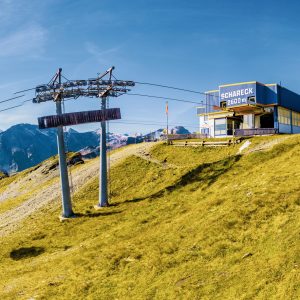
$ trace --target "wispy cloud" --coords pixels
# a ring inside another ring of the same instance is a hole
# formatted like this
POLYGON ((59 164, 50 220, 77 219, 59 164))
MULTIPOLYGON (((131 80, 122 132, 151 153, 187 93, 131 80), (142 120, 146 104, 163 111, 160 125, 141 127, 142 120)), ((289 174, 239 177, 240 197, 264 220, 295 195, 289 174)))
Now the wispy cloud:
POLYGON ((16 31, 4 37, 0 38, 0 57, 15 56, 20 56, 39 57, 43 52, 46 40, 47 31, 39 25, 29 25, 29 26, 16 31))
POLYGON ((79 63, 76 66, 73 70, 72 75, 73 77, 79 76, 86 67, 91 64, 94 66, 96 63, 100 69, 102 68, 106 68, 114 64, 116 60, 116 57, 120 57, 120 49, 121 49, 123 45, 119 45, 117 46, 104 49, 100 49, 100 48, 96 43, 90 42, 85 42, 84 45, 84 49, 87 54, 83 60, 79 63))
POLYGON ((115 54, 120 50, 121 46, 112 47, 107 49, 101 49, 95 44, 90 42, 86 42, 85 46, 87 53, 91 55, 100 63, 105 63, 109 60, 108 57, 110 58, 112 54, 115 54))

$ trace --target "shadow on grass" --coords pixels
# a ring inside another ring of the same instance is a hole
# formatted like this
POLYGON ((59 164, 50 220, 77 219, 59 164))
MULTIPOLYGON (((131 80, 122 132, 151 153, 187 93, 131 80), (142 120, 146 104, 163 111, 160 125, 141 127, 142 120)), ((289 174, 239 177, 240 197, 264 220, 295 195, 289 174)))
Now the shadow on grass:
POLYGON ((201 185, 205 185, 209 186, 216 182, 219 177, 223 175, 231 169, 234 164, 240 160, 241 155, 235 155, 219 161, 211 163, 204 163, 189 171, 173 184, 164 188, 157 192, 147 196, 128 200, 126 200, 122 203, 130 202, 133 203, 142 201, 146 199, 150 199, 151 200, 159 198, 166 194, 169 194, 176 190, 187 186, 197 182, 201 183, 201 185))
POLYGON ((34 257, 38 256, 45 252, 45 248, 43 247, 23 247, 21 248, 12 250, 10 253, 10 257, 14 260, 19 260, 27 258, 34 257))
POLYGON ((76 213, 76 217, 79 217, 94 218, 107 216, 116 215, 114 214, 119 214, 123 211, 101 211, 97 212, 92 212, 80 213, 76 213))

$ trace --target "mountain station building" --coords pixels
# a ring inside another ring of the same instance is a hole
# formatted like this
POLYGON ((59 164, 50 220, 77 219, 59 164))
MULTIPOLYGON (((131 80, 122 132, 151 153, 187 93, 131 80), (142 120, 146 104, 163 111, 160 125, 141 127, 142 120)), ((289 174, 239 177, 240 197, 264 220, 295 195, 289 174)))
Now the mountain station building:
POLYGON ((200 133, 212 137, 218 137, 252 135, 259 135, 281 133, 300 133, 300 95, 285 88, 277 84, 263 84, 256 81, 238 83, 222 85, 220 85, 219 89, 205 92, 205 100, 201 106, 197 107, 197 114, 199 118, 200 133))

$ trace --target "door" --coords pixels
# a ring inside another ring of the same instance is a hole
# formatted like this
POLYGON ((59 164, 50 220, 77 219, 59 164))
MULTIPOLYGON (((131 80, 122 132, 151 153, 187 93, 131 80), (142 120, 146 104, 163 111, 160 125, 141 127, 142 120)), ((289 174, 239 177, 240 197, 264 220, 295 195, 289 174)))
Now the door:
POLYGON ((262 115, 260 118, 260 122, 261 128, 274 128, 274 117, 273 113, 269 113, 269 114, 262 115))

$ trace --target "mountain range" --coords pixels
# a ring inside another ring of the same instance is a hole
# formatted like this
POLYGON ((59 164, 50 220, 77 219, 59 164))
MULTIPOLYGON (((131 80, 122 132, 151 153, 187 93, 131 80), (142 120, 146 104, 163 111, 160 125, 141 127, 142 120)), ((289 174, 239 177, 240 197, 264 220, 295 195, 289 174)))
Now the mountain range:
MULTIPOLYGON (((40 130, 37 125, 25 124, 17 124, 4 131, 0 131, 0 170, 10 173, 24 170, 37 164, 53 155, 57 154, 57 150, 56 129, 46 129, 40 130)), ((71 128, 65 132, 66 151, 79 152, 86 158, 94 157, 99 155, 99 149, 100 131, 79 132, 71 128)), ((127 144, 138 143, 150 138, 145 135, 131 136, 127 134, 120 134, 108 133, 108 144, 111 149, 118 148, 127 144)), ((183 127, 176 127, 172 129, 174 133, 187 133, 188 131, 183 127)), ((162 133, 163 129, 159 129, 151 134, 156 138, 162 133)))

